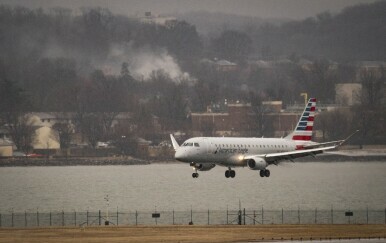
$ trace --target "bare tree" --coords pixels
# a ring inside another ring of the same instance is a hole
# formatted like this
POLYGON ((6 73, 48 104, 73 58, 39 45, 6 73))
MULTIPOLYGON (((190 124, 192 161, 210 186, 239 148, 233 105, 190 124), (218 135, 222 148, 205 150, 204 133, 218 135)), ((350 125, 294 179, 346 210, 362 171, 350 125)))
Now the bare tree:
POLYGON ((18 112, 7 112, 5 117, 6 121, 6 127, 13 141, 17 147, 17 149, 27 153, 31 150, 33 141, 35 134, 35 128, 32 123, 29 115, 24 113, 18 112))
POLYGON ((5 127, 8 131, 13 141, 19 150, 27 152, 31 149, 31 144, 33 140, 35 130, 32 124, 29 115, 25 112, 29 108, 28 99, 23 90, 17 85, 6 77, 5 71, 1 65, 0 68, 0 121, 5 127))
POLYGON ((381 100, 384 94, 382 88, 383 83, 386 81, 386 70, 384 67, 380 67, 376 70, 362 70, 360 73, 360 81, 362 85, 362 90, 361 101, 362 105, 363 105, 370 109, 375 109, 381 104, 381 100))
POLYGON ((74 130, 72 124, 68 123, 55 123, 52 128, 57 132, 61 149, 67 149, 70 147, 71 139, 71 134, 73 134, 74 130))
POLYGON ((83 120, 83 132, 91 146, 94 148, 97 146, 97 142, 101 140, 102 139, 104 135, 101 115, 97 113, 86 113, 83 120))
POLYGON ((315 95, 321 100, 328 102, 333 102, 335 98, 335 91, 334 74, 331 69, 331 64, 326 60, 316 60, 311 66, 311 71, 310 69, 311 74, 309 82, 310 84, 311 91, 310 93, 315 95))
POLYGON ((383 136, 385 128, 384 122, 386 113, 382 104, 382 99, 384 95, 383 86, 386 79, 386 73, 384 67, 380 67, 375 70, 362 70, 360 74, 360 81, 362 85, 362 91, 359 97, 360 97, 361 104, 357 105, 352 108, 354 116, 353 121, 356 127, 361 131, 361 135, 360 144, 377 142, 375 141, 384 142, 385 138, 381 136, 383 136))

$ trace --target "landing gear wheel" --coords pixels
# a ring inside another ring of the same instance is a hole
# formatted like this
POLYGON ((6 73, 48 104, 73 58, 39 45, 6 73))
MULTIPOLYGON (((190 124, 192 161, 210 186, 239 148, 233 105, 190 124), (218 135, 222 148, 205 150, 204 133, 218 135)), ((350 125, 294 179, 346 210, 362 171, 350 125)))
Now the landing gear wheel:
POLYGON ((192 173, 192 177, 194 178, 198 178, 199 176, 199 174, 197 173, 192 173))
POLYGON ((232 171, 229 167, 229 169, 225 171, 225 177, 228 178, 234 178, 236 174, 236 173, 233 169, 232 171))
POLYGON ((265 177, 265 171, 264 170, 260 170, 260 177, 265 177))
POLYGON ((270 175, 270 171, 269 170, 265 170, 265 177, 269 177, 270 175))
POLYGON ((236 174, 237 173, 233 170, 230 170, 230 174, 229 172, 231 178, 234 178, 236 174))

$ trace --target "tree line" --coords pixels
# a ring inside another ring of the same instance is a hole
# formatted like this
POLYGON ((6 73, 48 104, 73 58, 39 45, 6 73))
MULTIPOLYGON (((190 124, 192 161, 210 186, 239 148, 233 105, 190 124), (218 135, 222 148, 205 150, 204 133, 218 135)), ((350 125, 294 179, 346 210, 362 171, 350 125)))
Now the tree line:
MULTIPOLYGON (((379 124, 379 114, 384 115, 382 103, 381 84, 385 81, 384 68, 379 71, 360 71, 353 61, 364 60, 384 60, 384 47, 379 24, 384 17, 381 10, 385 8, 385 2, 350 7, 336 16, 324 13, 314 18, 277 25, 261 25, 238 30, 226 29, 209 39, 201 36, 193 25, 185 21, 177 20, 168 25, 145 24, 133 18, 113 14, 106 9, 98 8, 83 8, 80 14, 75 14, 67 9, 57 8, 46 11, 39 9, 33 10, 21 7, 0 6, 0 27, 2 31, 0 41, 0 83, 2 124, 15 124, 10 127, 12 134, 28 134, 28 125, 23 114, 32 111, 57 112, 73 112, 77 129, 88 135, 88 140, 92 143, 124 135, 132 136, 129 131, 120 131, 113 134, 110 130, 112 119, 121 112, 131 112, 137 125, 136 132, 138 136, 151 136, 152 116, 158 116, 163 130, 189 130, 189 112, 194 111, 205 111, 208 104, 229 100, 252 103, 258 110, 262 100, 283 100, 284 104, 300 102, 299 92, 305 92, 325 103, 333 103, 335 98, 335 84, 342 82, 362 82, 366 95, 361 96, 362 104, 350 113, 359 117, 344 116, 348 123, 358 122, 357 126, 366 127, 363 137, 370 138, 375 132, 374 123, 379 124), (166 50, 184 72, 188 72, 190 77, 174 80, 164 69, 154 70, 146 81, 133 76, 130 71, 132 54, 127 54, 126 60, 118 63, 120 72, 116 74, 108 74, 96 63, 105 63, 109 57, 113 44, 129 44, 131 50, 166 50), (224 59, 237 63, 238 69, 231 72, 220 72, 214 66, 217 59, 224 59), (304 57, 311 61, 305 68, 301 61, 304 57), (335 44, 336 35, 344 35, 336 39, 349 44, 335 44), (336 64, 329 59, 352 61, 336 64), (358 32, 370 38, 356 38, 358 32), (256 64, 256 60, 266 61, 263 65, 256 64), (358 27, 358 17, 362 21, 358 27)), ((328 131, 326 139, 335 137, 330 128, 337 118, 325 119, 325 126, 328 131)), ((30 137, 26 135, 22 138, 15 139, 20 146, 27 146, 30 137)), ((69 127, 58 127, 65 143, 69 127)))

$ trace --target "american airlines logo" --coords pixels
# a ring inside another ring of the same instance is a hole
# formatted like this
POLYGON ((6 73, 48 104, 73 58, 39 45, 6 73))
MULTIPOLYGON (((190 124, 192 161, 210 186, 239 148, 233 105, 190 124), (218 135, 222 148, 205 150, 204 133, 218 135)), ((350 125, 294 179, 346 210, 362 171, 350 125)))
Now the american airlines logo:
POLYGON ((248 153, 248 149, 223 149, 219 148, 213 153, 218 154, 216 153, 227 154, 232 154, 236 153, 240 154, 244 154, 248 153))

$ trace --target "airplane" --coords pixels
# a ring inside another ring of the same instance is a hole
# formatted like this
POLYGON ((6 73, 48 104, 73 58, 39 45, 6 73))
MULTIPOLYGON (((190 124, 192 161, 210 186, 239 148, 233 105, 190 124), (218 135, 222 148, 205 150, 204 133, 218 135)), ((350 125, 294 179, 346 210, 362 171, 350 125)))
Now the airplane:
POLYGON ((277 165, 281 162, 287 160, 293 161, 294 159, 307 156, 314 156, 323 153, 324 151, 334 149, 340 146, 352 136, 360 130, 358 130, 345 139, 341 140, 319 143, 311 141, 316 105, 316 98, 310 98, 293 132, 284 138, 258 138, 236 137, 196 137, 188 139, 180 146, 172 134, 170 134, 172 145, 175 151, 174 157, 178 161, 188 163, 195 171, 192 175, 193 179, 199 177, 198 171, 209 171, 217 165, 228 167, 225 173, 225 178, 234 178, 237 173, 231 168, 238 167, 247 167, 252 170, 259 170, 260 177, 270 177, 270 170, 266 168, 272 164, 277 165))

